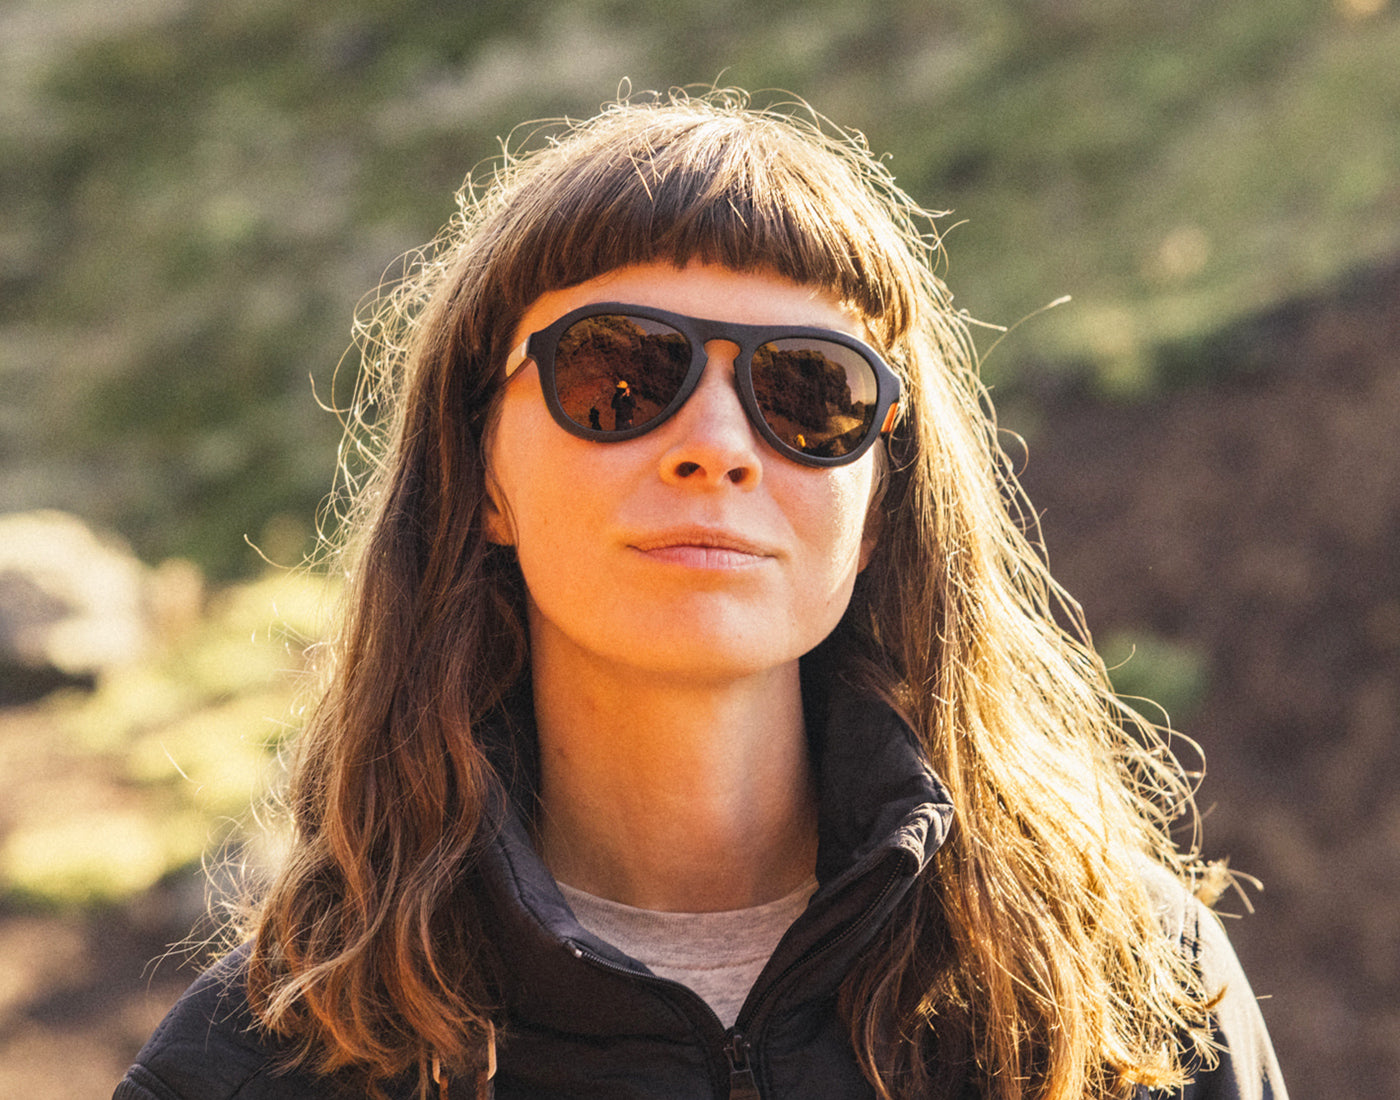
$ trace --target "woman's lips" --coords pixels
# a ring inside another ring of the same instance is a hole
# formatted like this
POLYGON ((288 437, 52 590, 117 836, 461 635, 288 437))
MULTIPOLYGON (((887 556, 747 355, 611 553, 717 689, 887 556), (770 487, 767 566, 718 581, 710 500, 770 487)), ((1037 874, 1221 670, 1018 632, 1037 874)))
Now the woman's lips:
POLYGON ((732 569, 753 566, 775 557, 776 553, 770 548, 730 532, 688 528, 661 532, 631 540, 629 545, 652 560, 701 569, 732 569))

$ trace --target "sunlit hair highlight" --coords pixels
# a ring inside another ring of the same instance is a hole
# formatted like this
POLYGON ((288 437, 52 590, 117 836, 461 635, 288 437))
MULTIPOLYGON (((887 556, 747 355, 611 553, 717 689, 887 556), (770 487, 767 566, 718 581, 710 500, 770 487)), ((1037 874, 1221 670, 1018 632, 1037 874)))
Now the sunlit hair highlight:
POLYGON ((862 1067, 882 1097, 959 1097, 968 1083, 991 1100, 1111 1097, 1183 1081, 1191 1058, 1209 1058, 1204 1029, 1208 991, 1161 927, 1143 879, 1152 864, 1186 882, 1193 867, 1171 842, 1167 827, 1190 807, 1190 788, 1155 727, 1116 701, 1075 606, 1050 578, 979 382, 969 333, 936 272, 943 257, 933 217, 908 198, 863 143, 795 103, 757 111, 737 92, 620 102, 584 124, 550 124, 527 135, 534 151, 504 156, 485 186, 465 185, 452 224, 360 322, 361 378, 347 432, 339 508, 347 595, 340 633, 329 643, 324 692, 301 739, 288 799, 296 830, 292 853, 256 913, 249 992, 261 1022, 295 1041, 300 1059, 324 1072, 355 1070, 372 1083, 416 1071, 424 1089, 433 1056, 456 1073, 475 1073, 495 1007, 494 964, 472 887, 475 863, 499 813, 500 785, 477 735, 529 672, 522 582, 510 552, 485 538, 485 438, 518 320, 538 296, 630 264, 700 262, 773 273, 826 290, 857 310, 905 384, 905 400, 888 450, 879 540, 844 620, 823 649, 849 677, 891 701, 910 721, 955 801, 955 829, 899 915, 843 987, 842 1004, 862 1067))

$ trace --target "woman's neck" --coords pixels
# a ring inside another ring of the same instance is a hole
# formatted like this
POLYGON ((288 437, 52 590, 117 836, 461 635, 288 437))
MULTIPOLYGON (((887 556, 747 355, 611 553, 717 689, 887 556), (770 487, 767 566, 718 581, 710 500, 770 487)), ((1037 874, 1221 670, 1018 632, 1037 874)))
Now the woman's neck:
POLYGON ((537 836, 542 855, 557 878, 581 890, 640 908, 685 912, 716 911, 748 907, 781 898, 806 880, 815 867, 817 827, 815 790, 803 722, 800 686, 796 663, 733 681, 692 683, 634 673, 620 676, 537 653, 534 672, 541 759, 541 803, 537 836))

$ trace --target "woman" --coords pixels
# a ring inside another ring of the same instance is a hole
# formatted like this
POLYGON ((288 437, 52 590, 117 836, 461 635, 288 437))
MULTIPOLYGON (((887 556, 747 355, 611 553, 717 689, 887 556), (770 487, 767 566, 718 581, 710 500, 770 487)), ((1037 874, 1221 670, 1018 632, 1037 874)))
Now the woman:
POLYGON ((378 455, 358 494, 348 603, 324 694, 302 738, 292 786, 295 844, 239 949, 192 986, 117 1090, 117 1100, 336 1096, 887 1097, 1283 1096, 1276 1065, 1248 986, 1216 922, 1190 895, 1196 869, 1165 833, 1190 793, 1155 730, 1114 700, 1098 657, 1055 624, 1069 608, 1025 536, 961 322, 933 269, 939 245, 924 217, 855 138, 722 95, 616 106, 503 169, 484 194, 463 193, 463 214, 367 332, 378 455))

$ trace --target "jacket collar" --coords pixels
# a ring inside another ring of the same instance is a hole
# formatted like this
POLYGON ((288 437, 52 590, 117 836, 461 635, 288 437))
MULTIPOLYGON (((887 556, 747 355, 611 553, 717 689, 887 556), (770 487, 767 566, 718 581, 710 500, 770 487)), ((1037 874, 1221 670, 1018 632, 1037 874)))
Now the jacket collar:
POLYGON ((811 739, 817 768, 820 804, 817 877, 822 891, 888 853, 899 853, 910 874, 918 874, 947 836, 953 812, 949 794, 930 768, 915 733, 887 703, 861 695, 838 680, 825 696, 811 739))

